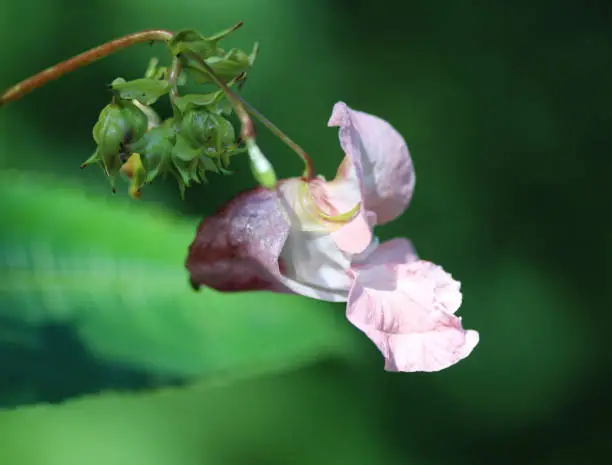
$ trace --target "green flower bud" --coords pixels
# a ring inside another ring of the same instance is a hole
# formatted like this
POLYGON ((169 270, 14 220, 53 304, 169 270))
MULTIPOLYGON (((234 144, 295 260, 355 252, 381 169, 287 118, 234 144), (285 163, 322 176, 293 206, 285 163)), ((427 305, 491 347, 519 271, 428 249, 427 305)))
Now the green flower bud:
POLYGON ((247 143, 248 152, 251 164, 251 169, 254 176, 260 185, 268 189, 272 189, 276 187, 277 179, 275 172, 271 164, 261 151, 254 141, 251 138, 247 143))

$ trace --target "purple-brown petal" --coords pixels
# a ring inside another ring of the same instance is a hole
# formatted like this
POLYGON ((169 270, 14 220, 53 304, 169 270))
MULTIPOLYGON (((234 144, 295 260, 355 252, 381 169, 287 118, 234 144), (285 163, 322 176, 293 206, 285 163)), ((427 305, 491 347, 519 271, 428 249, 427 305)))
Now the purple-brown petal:
POLYGON ((290 292, 280 281, 279 256, 289 232, 289 225, 279 206, 277 192, 260 188, 256 188, 240 194, 224 205, 215 215, 205 218, 198 227, 195 239, 190 246, 185 265, 189 272, 192 284, 197 287, 201 285, 225 292, 264 290, 279 292, 290 292))

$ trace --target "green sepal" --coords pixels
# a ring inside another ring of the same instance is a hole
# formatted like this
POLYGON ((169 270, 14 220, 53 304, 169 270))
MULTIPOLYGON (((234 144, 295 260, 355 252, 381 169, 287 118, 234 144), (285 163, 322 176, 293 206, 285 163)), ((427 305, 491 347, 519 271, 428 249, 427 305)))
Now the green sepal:
POLYGON ((180 134, 177 134, 175 144, 172 153, 172 157, 179 160, 186 162, 190 162, 202 155, 202 150, 197 148, 193 148, 185 137, 180 134))
POLYGON ((190 187, 192 182, 200 183, 200 179, 198 175, 199 160, 197 159, 187 162, 177 158, 172 159, 173 168, 171 172, 177 179, 179 190, 181 194, 181 198, 184 199, 184 193, 186 188, 190 187))
POLYGON ((216 160, 205 156, 204 156, 200 158, 200 167, 199 165, 201 175, 202 178, 206 178, 203 175, 205 171, 210 171, 216 173, 220 173, 220 169, 216 162, 216 160))
POLYGON ((121 99, 128 100, 134 99, 145 105, 150 105, 156 102, 162 96, 168 93, 171 88, 171 84, 166 80, 151 78, 141 78, 130 81, 126 81, 122 78, 116 78, 111 84, 111 88, 121 99))
POLYGON ((233 156, 247 152, 246 147, 240 147, 234 146, 226 149, 221 155, 219 159, 221 169, 223 174, 234 174, 226 169, 230 167, 230 161, 233 156))

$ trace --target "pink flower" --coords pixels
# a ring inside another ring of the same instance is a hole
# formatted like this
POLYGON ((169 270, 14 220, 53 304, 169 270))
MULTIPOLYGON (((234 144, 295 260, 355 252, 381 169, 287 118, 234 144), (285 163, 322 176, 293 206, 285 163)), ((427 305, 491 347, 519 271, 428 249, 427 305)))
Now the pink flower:
POLYGON ((258 188, 243 193, 229 202, 215 215, 203 220, 191 245, 186 263, 193 285, 203 285, 222 291, 264 290, 299 294, 321 300, 347 303, 347 319, 373 341, 385 358, 385 369, 389 371, 437 371, 452 365, 469 355, 479 341, 477 331, 463 329, 460 318, 455 315, 462 301, 459 283, 440 267, 418 258, 410 241, 400 237, 381 244, 373 234, 374 226, 388 223, 402 214, 409 204, 415 184, 414 168, 405 141, 388 123, 374 116, 353 110, 340 101, 335 105, 328 126, 338 126, 340 143, 346 155, 333 182, 319 177, 308 181, 295 177, 281 181, 275 191, 258 188))

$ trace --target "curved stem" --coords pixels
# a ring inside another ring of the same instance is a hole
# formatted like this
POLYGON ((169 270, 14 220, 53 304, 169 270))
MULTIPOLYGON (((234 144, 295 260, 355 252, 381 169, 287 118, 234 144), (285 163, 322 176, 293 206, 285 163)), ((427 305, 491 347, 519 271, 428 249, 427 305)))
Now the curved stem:
POLYGON ((256 109, 252 106, 242 97, 240 95, 236 94, 237 99, 242 103, 249 113, 250 113, 254 116, 275 135, 297 154, 305 163, 305 171, 302 177, 306 180, 310 180, 314 178, 314 170, 312 160, 302 147, 301 147, 256 109))
POLYGON ((178 89, 177 84, 179 76, 181 72, 181 67, 180 60, 175 56, 172 61, 171 67, 168 75, 168 79, 171 85, 171 91, 170 93, 173 101, 178 96, 178 89))
POLYGON ((0 99, 0 106, 19 99, 30 92, 64 75, 98 60, 136 44, 157 41, 168 42, 174 35, 169 31, 158 29, 160 30, 148 30, 126 35, 91 49, 46 69, 36 74, 13 86, 3 93, 0 99))
POLYGON ((250 113, 254 116, 298 155, 305 162, 305 170, 302 177, 306 180, 310 180, 314 178, 314 171, 311 159, 303 149, 244 99, 239 95, 235 93, 218 77, 213 69, 202 59, 198 56, 189 52, 185 52, 185 56, 198 64, 211 78, 216 85, 222 89, 232 105, 241 123, 241 137, 245 142, 255 138, 255 127, 248 113, 250 113))
POLYGON ((172 60, 171 66, 168 75, 168 80, 171 86, 170 94, 169 95, 173 113, 174 117, 177 117, 181 114, 176 106, 176 100, 179 95, 178 88, 177 84, 179 76, 181 72, 181 64, 179 59, 175 56, 172 60))
POLYGON ((245 142, 249 140, 254 140, 256 135, 255 127, 249 115, 241 101, 238 97, 216 73, 211 66, 206 63, 206 61, 197 55, 191 52, 184 52, 183 55, 191 60, 204 70, 205 73, 209 75, 211 79, 224 93, 232 105, 241 123, 241 137, 245 142))

